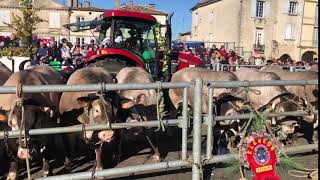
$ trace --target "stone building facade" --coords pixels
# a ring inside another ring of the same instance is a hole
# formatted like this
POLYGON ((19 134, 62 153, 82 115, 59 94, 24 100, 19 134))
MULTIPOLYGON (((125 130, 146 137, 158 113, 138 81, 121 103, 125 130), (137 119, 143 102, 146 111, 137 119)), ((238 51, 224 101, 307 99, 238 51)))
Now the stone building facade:
MULTIPOLYGON (((63 5, 52 0, 34 0, 34 4, 38 12, 39 17, 45 21, 38 25, 36 32, 39 37, 46 38, 54 37, 56 40, 60 40, 63 37, 67 37, 69 32, 67 29, 63 28, 63 24, 68 24, 68 9, 63 5)), ((13 32, 2 22, 11 23, 13 19, 13 15, 19 15, 20 13, 19 9, 20 5, 19 4, 20 0, 0 0, 0 36, 10 36, 13 32)))
POLYGON ((317 22, 318 4, 316 0, 241 0, 237 1, 231 0, 203 0, 192 8, 192 39, 195 41, 210 41, 235 42, 236 46, 242 48, 246 59, 251 56, 263 56, 269 59, 274 58, 276 59, 281 58, 286 59, 290 58, 296 61, 301 60, 309 60, 317 56, 318 52, 317 22))
MULTIPOLYGON (((72 32, 67 29, 63 27, 63 25, 76 22, 93 20, 101 15, 107 9, 103 9, 91 6, 90 0, 82 0, 80 4, 80 0, 68 0, 66 5, 58 3, 54 0, 34 0, 34 6, 38 11, 38 15, 45 21, 39 24, 35 33, 41 38, 49 39, 53 37, 56 41, 60 41, 63 37, 69 39, 72 44, 76 42, 81 45, 86 43, 90 43, 92 39, 96 41, 96 37, 98 37, 98 33, 90 31, 72 32)), ((14 14, 19 14, 19 4, 20 0, 0 0, 0 36, 10 36, 13 32, 2 22, 11 23, 14 14)), ((154 4, 148 5, 147 6, 135 5, 132 3, 131 3, 121 6, 120 10, 136 11, 146 13, 154 16, 160 23, 164 25, 167 17, 167 13, 156 9, 154 4)), ((165 29, 163 29, 163 34, 164 36, 165 29)))

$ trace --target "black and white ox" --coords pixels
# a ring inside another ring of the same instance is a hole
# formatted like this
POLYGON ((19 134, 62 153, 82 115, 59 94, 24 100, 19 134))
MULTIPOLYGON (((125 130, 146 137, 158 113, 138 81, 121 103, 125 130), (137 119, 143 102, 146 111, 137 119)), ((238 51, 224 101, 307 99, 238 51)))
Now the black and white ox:
MULTIPOLYGON (((0 120, 5 130, 24 130, 28 131, 29 129, 44 128, 52 127, 56 126, 56 118, 58 115, 58 107, 61 93, 33 93, 31 94, 23 94, 18 98, 17 94, 0 94, 0 120), (19 103, 23 103, 24 110, 20 107, 19 103), (24 122, 22 121, 22 117, 24 117, 24 122)), ((36 158, 40 150, 43 160, 43 176, 47 176, 50 172, 50 168, 48 158, 48 135, 42 135, 40 136, 35 136, 30 138, 29 143, 25 146, 24 140, 27 138, 12 139, 8 139, 7 153, 10 161, 10 167, 7 179, 17 179, 19 167, 18 166, 19 159, 31 158, 30 159, 36 158)), ((36 66, 30 69, 13 73, 10 77, 4 84, 4 86, 18 86, 18 84, 25 85, 43 85, 62 84, 64 83, 61 76, 49 66, 36 66)))

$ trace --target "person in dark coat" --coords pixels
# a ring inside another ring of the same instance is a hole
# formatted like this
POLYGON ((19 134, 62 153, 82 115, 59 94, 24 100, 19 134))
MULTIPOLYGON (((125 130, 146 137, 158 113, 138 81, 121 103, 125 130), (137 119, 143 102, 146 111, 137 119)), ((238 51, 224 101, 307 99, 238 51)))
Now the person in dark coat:
POLYGON ((54 60, 58 60, 58 61, 62 62, 61 54, 61 50, 57 47, 57 45, 55 41, 51 41, 49 42, 48 55, 48 60, 49 62, 54 60))
POLYGON ((201 57, 199 58, 203 60, 205 57, 205 55, 207 51, 205 47, 204 43, 201 43, 199 48, 196 49, 197 54, 201 57))

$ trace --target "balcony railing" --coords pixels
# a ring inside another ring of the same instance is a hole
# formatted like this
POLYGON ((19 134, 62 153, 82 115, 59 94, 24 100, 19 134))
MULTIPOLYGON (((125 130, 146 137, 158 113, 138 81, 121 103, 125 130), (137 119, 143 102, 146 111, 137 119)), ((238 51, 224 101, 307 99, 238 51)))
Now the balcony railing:
POLYGON ((264 52, 265 48, 265 45, 259 44, 253 44, 253 49, 258 52, 264 52))

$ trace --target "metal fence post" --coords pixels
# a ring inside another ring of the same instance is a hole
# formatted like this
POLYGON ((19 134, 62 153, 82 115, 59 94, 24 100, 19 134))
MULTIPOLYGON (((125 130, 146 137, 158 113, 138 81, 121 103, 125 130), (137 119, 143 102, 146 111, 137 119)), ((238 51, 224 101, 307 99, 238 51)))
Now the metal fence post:
POLYGON ((200 180, 201 170, 201 135, 202 115, 202 101, 203 83, 202 79, 198 78, 195 80, 194 93, 193 116, 193 149, 192 147, 193 154, 192 175, 192 180, 200 180))
POLYGON ((181 156, 182 160, 186 160, 187 158, 187 140, 188 122, 188 88, 186 87, 183 92, 183 99, 182 116, 182 148, 181 146, 182 150, 180 151, 182 151, 181 156))
POLYGON ((213 109, 213 89, 212 87, 208 87, 208 109, 207 132, 207 141, 206 154, 206 158, 208 161, 211 157, 212 152, 213 132, 213 112, 214 114, 213 109))

